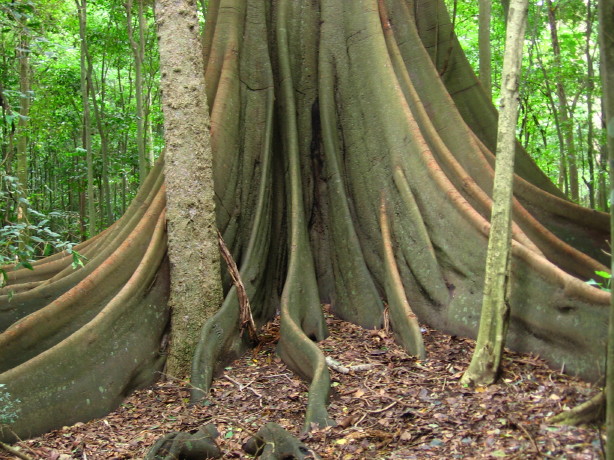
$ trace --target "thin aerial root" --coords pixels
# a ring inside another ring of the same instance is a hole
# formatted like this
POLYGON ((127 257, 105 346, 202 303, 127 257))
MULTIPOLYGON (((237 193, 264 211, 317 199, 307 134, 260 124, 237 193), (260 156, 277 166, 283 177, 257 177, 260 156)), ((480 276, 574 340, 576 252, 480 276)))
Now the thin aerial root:
POLYGON ((236 264, 225 243, 219 231, 217 231, 218 241, 221 253, 227 265, 233 284, 237 291, 240 309, 240 334, 242 334, 244 329, 247 328, 249 336, 252 340, 257 341, 258 335, 256 325, 253 318, 249 299, 236 264))

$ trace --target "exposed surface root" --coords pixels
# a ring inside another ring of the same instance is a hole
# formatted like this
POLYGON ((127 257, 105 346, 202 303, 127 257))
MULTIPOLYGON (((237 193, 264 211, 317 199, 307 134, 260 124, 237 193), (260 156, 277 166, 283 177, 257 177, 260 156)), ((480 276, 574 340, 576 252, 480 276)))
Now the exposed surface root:
POLYGON ((597 427, 555 427, 547 424, 546 417, 589 399, 598 391, 587 384, 553 371, 535 356, 505 353, 501 383, 477 392, 463 388, 457 383, 469 361, 474 343, 428 329, 422 333, 430 356, 425 360, 412 359, 382 331, 368 331, 326 315, 331 336, 320 344, 326 355, 348 367, 359 364, 370 364, 372 369, 344 374, 332 370, 332 394, 328 412, 338 425, 302 434, 308 386, 283 364, 274 351, 277 326, 267 326, 260 336, 268 340, 256 354, 249 354, 230 364, 223 373, 231 379, 219 378, 213 382, 210 404, 192 406, 188 405, 189 385, 175 381, 162 382, 147 390, 140 390, 109 416, 56 431, 23 443, 42 458, 51 458, 55 452, 92 460, 141 458, 157 439, 170 432, 195 430, 205 423, 214 424, 220 433, 218 444, 225 458, 246 458, 242 445, 267 422, 276 422, 325 459, 388 458, 392 459, 463 458, 538 458, 532 439, 542 455, 560 458, 599 458, 600 446, 597 427))

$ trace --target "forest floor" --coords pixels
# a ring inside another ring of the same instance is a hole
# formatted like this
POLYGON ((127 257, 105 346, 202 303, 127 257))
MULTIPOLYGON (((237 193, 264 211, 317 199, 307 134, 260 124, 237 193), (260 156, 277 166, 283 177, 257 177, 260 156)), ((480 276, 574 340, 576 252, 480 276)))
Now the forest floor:
POLYGON ((602 445, 598 426, 570 427, 549 426, 547 417, 588 399, 599 390, 588 384, 550 369, 538 357, 506 352, 500 382, 492 386, 475 390, 460 386, 459 380, 469 361, 475 342, 423 328, 428 359, 420 361, 405 354, 383 330, 372 331, 335 319, 327 314, 330 337, 320 343, 324 353, 345 366, 370 364, 366 370, 341 373, 331 369, 332 389, 329 412, 339 425, 301 434, 308 387, 285 366, 275 353, 274 346, 279 333, 277 324, 270 324, 261 334, 264 340, 262 346, 229 365, 223 375, 214 381, 210 404, 192 407, 188 404, 189 383, 169 379, 132 395, 114 412, 103 418, 61 429, 16 445, 31 457, 55 460, 74 459, 118 459, 143 458, 151 445, 160 437, 172 431, 189 431, 207 423, 215 424, 220 434, 218 442, 226 458, 250 458, 241 450, 242 443, 267 422, 276 422, 297 436, 324 459, 420 459, 424 458, 593 459, 602 458, 602 445))

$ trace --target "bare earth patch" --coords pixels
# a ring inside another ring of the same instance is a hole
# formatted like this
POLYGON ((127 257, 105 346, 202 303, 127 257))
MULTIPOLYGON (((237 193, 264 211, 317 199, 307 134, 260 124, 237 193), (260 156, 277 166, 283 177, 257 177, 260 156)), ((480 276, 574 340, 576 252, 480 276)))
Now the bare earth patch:
MULTIPOLYGON (((278 332, 276 324, 270 324, 261 334, 265 342, 257 349, 231 364, 215 382, 208 405, 189 407, 189 383, 177 381, 164 381, 130 396, 120 408, 104 418, 64 428, 18 444, 30 457, 49 459, 119 459, 142 458, 157 439, 168 432, 193 430, 206 423, 214 423, 220 433, 219 443, 225 458, 249 458, 241 448, 242 443, 267 422, 276 422, 300 438, 324 459, 516 458, 521 459, 544 458, 592 459, 601 457, 602 451, 598 428, 594 426, 577 428, 548 426, 544 418, 590 398, 598 390, 589 384, 551 370, 537 357, 506 352, 504 371, 498 384, 477 391, 461 387, 458 382, 469 361, 474 342, 427 329, 423 331, 428 359, 419 361, 406 355, 383 330, 369 331, 326 315, 331 336, 319 344, 324 353, 345 367, 368 364, 367 369, 342 373, 331 369, 333 384, 329 412, 339 425, 301 434, 308 387, 283 364, 273 351, 278 332)), ((15 458, 0 452, 1 459, 15 458)))

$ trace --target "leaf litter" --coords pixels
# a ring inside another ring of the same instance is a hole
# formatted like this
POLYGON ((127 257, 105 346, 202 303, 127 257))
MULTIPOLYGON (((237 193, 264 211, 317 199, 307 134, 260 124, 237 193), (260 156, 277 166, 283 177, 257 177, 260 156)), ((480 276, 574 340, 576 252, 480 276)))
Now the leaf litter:
MULTIPOLYGON (((319 344, 329 361, 332 384, 329 413, 338 426, 313 429, 307 433, 302 433, 308 385, 290 371, 274 352, 280 329, 277 322, 269 323, 260 333, 261 345, 228 366, 212 385, 211 396, 205 405, 189 406, 189 382, 165 378, 151 387, 134 393, 115 411, 103 418, 63 428, 15 445, 33 458, 57 460, 80 459, 121 459, 142 458, 158 438, 170 432, 194 430, 206 423, 214 423, 220 434, 218 442, 226 458, 251 458, 242 451, 242 444, 266 422, 275 422, 297 436, 324 459, 421 459, 425 458, 592 459, 602 458, 601 426, 564 427, 547 425, 546 418, 587 400, 599 391, 597 387, 548 368, 539 357, 505 351, 501 378, 496 385, 474 389, 461 387, 459 380, 468 365, 475 342, 422 327, 428 359, 421 360, 408 356, 393 340, 392 334, 381 330, 367 330, 335 318, 326 312, 330 336, 319 344)), ((0 459, 16 458, 0 451, 0 459)))

